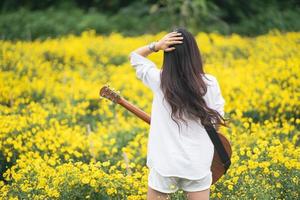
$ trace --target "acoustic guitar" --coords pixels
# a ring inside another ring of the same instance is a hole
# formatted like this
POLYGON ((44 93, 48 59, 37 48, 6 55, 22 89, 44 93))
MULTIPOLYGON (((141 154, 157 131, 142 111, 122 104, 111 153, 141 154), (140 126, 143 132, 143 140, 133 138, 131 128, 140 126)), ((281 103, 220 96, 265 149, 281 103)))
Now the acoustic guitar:
MULTIPOLYGON (((109 85, 104 85, 100 90, 99 95, 100 95, 102 99, 103 97, 108 99, 115 103, 116 103, 122 106, 135 115, 147 123, 150 124, 151 120, 151 117, 146 113, 122 97, 116 92, 112 89, 109 88, 109 85)), ((215 148, 213 159, 211 167, 212 175, 213 179, 212 184, 216 183, 226 172, 228 168, 226 169, 225 165, 218 153, 215 148)), ((222 143, 225 150, 229 158, 229 163, 232 153, 231 145, 230 143, 224 135, 218 132, 217 133, 220 140, 218 140, 222 143)))

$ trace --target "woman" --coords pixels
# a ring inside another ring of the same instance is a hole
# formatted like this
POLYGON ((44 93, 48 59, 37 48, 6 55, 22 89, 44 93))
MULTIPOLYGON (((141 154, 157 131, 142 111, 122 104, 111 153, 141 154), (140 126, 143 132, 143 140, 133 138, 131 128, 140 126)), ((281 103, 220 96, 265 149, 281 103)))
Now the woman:
POLYGON ((160 40, 139 48, 129 54, 130 62, 136 71, 136 75, 153 93, 153 98, 151 116, 151 124, 148 142, 147 157, 147 165, 150 170, 148 178, 148 188, 147 199, 151 200, 158 199, 170 199, 169 194, 174 193, 180 188, 185 192, 189 200, 195 199, 200 200, 209 199, 210 189, 212 182, 212 173, 210 169, 214 153, 214 146, 207 133, 203 125, 212 123, 217 129, 219 125, 226 126, 224 116, 224 107, 225 101, 221 94, 221 91, 217 79, 212 75, 204 73, 201 56, 195 39, 192 34, 183 28, 178 28, 167 34, 160 40), (164 51, 163 65, 160 71, 153 62, 146 58, 151 53, 160 51, 164 51))

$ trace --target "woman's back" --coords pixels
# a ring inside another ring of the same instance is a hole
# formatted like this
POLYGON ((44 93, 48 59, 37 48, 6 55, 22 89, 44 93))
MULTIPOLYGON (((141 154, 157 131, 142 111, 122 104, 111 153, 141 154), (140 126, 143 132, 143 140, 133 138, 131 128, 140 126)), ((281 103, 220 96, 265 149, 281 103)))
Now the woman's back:
MULTIPOLYGON (((193 180, 199 179, 211 173, 210 169, 214 153, 214 146, 206 131, 199 121, 191 120, 184 118, 189 122, 187 127, 183 122, 181 132, 179 132, 178 126, 171 118, 171 106, 163 99, 164 95, 160 87, 160 77, 161 72, 152 61, 132 51, 131 56, 131 63, 133 67, 135 67, 137 77, 142 80, 144 84, 152 90, 153 94, 153 98, 151 114, 151 123, 148 142, 147 153, 147 166, 154 169, 163 176, 174 176, 186 178, 193 180)), ((217 80, 213 75, 205 74, 204 76, 209 79, 208 80, 204 78, 207 86, 207 92, 203 97, 208 107, 216 110, 224 117, 224 106, 225 102, 221 94, 220 88, 217 80)))
MULTIPOLYGON (((192 180, 200 179, 210 173, 211 173, 210 169, 214 153, 214 146, 203 126, 201 125, 200 121, 190 120, 185 117, 188 127, 182 122, 182 130, 180 133, 176 123, 171 118, 171 109, 169 104, 163 100, 163 93, 159 86, 154 93, 151 115, 151 124, 148 145, 147 166, 152 167, 162 175, 165 176, 172 176, 183 177, 192 180)), ((208 88, 204 98, 208 106, 215 109, 216 108, 222 113, 224 113, 223 108, 224 98, 217 99, 216 78, 209 74, 204 75, 211 81, 207 81, 208 88)))

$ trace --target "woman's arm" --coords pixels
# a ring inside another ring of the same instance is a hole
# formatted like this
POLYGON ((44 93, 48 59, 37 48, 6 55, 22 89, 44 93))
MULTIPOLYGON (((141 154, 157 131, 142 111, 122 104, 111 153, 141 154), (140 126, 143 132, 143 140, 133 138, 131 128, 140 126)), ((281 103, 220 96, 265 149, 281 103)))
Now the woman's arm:
MULTIPOLYGON (((148 46, 149 45, 145 45, 145 46, 140 47, 133 51, 141 55, 142 56, 146 57, 152 53, 154 52, 150 50, 148 46)), ((157 47, 154 48, 156 49, 157 47)), ((158 45, 154 45, 156 46, 158 45)))
MULTIPOLYGON (((169 47, 169 45, 176 44, 180 44, 183 42, 178 40, 180 40, 184 38, 182 37, 177 37, 182 34, 181 33, 173 32, 166 34, 162 39, 155 43, 154 48, 156 50, 162 50, 167 51, 165 52, 171 51, 175 49, 175 47, 169 47)), ((154 52, 149 49, 149 45, 147 45, 140 47, 133 51, 145 57, 146 57, 150 54, 154 52)), ((130 55, 129 58, 130 60, 130 55)))
MULTIPOLYGON (((153 52, 151 49, 150 51, 149 45, 147 45, 139 48, 133 51, 129 54, 129 58, 131 65, 135 68, 136 72, 136 76, 147 86, 153 90, 151 91, 156 91, 159 85, 159 80, 160 70, 156 67, 155 63, 148 59, 147 56, 153 52)), ((176 41, 179 39, 184 39, 181 37, 175 37, 180 33, 174 32, 176 33, 172 32, 168 34, 158 42, 155 43, 154 47, 154 51, 160 50, 169 51, 171 51, 175 49, 175 47, 168 47, 169 45, 182 43, 182 41, 176 41)))

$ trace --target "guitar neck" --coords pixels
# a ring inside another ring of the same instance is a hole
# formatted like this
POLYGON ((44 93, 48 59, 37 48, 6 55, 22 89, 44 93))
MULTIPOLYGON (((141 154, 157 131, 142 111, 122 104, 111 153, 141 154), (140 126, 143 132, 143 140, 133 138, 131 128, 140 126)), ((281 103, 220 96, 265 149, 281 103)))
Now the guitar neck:
POLYGON ((139 108, 135 106, 122 97, 121 97, 118 103, 119 104, 121 105, 141 119, 149 124, 150 124, 151 120, 151 119, 150 115, 149 115, 139 108))

